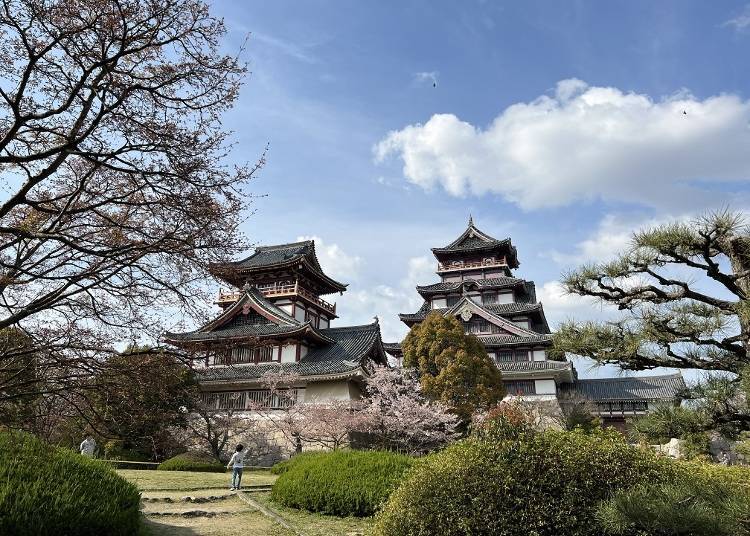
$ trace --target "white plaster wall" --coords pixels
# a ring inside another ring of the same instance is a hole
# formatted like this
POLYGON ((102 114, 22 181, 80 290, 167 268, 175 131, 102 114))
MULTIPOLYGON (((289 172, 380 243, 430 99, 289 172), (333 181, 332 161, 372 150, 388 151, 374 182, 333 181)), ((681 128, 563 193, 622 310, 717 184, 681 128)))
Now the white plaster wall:
POLYGON ((319 327, 322 329, 326 329, 330 327, 329 319, 321 315, 320 320, 319 327))
POLYGON ((544 350, 533 350, 533 358, 532 356, 533 361, 544 361, 547 359, 546 356, 546 351, 544 350))
POLYGON ((524 319, 525 320, 513 320, 513 324, 517 326, 525 329, 529 329, 530 328, 529 321, 524 319))
POLYGON ((555 381, 551 379, 538 379, 535 380, 536 394, 539 395, 556 394, 556 388, 555 381))
POLYGON ((308 403, 312 402, 317 403, 335 400, 349 400, 352 398, 350 390, 350 382, 345 380, 338 381, 318 382, 308 383, 305 389, 304 396, 304 402, 308 403))
POLYGON ((514 303, 514 300, 513 293, 499 293, 498 296, 498 303, 504 304, 507 303, 514 303))
POLYGON ((278 304, 278 307, 286 312, 290 315, 292 314, 292 304, 290 303, 286 303, 282 304, 278 304))
POLYGON ((301 345, 300 352, 300 359, 301 359, 306 356, 306 355, 308 352, 308 348, 305 344, 301 345))
POLYGON ((446 303, 446 298, 442 297, 440 298, 434 298, 432 301, 432 308, 434 309, 447 307, 446 303))
POLYGON ((282 363, 291 362, 296 362, 296 344, 291 344, 289 345, 285 345, 282 347, 281 360, 282 363))

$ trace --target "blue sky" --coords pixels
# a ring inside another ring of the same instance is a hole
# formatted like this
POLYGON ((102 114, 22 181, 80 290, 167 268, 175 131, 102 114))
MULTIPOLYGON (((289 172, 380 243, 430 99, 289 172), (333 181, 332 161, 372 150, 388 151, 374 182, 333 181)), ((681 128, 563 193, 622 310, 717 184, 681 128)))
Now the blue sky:
MULTIPOLYGON (((235 50, 250 32, 245 58, 252 72, 226 125, 235 132, 234 160, 254 160, 269 143, 268 163, 250 188, 259 198, 243 229, 255 243, 271 244, 315 236, 322 261, 332 275, 350 284, 348 293, 338 298, 341 325, 369 321, 378 314, 387 340, 399 339, 405 332, 395 315, 420 306, 413 285, 437 281, 429 248, 451 242, 465 227, 470 212, 481 229, 499 238, 511 236, 522 264, 516 275, 534 280, 552 324, 567 317, 592 318, 606 314, 599 307, 562 294, 556 282, 567 268, 615 255, 635 228, 725 205, 746 209, 750 174, 750 68, 750 5, 743 2, 315 2, 213 2, 213 13, 225 18, 229 31, 225 48, 235 50)), ((582 376, 602 374, 579 366, 582 376)))

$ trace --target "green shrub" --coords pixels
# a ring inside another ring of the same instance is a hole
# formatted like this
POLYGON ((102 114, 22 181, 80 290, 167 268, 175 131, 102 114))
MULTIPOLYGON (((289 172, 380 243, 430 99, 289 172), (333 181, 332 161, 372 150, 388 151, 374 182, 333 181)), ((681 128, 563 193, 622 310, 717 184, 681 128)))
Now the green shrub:
POLYGON ((308 457, 316 455, 320 453, 312 452, 307 452, 303 453, 299 453, 286 460, 281 461, 272 466, 270 470, 271 474, 280 475, 286 472, 295 464, 300 463, 308 457))
POLYGON ((282 471, 272 489, 272 499, 286 506, 332 515, 345 516, 371 516, 399 484, 403 475, 413 462, 413 458, 407 456, 385 451, 339 451, 312 453, 296 456, 282 467, 282 471))
POLYGON ((710 439, 706 432, 692 432, 683 434, 681 438, 680 449, 680 456, 686 460, 702 459, 710 462, 710 439))
POLYGON ((631 435, 637 440, 653 443, 666 443, 672 438, 683 438, 696 433, 703 432, 707 427, 706 417, 703 413, 694 409, 677 406, 659 406, 646 415, 633 420, 630 426, 631 435))
POLYGON ((183 471, 206 472, 225 472, 225 465, 209 455, 201 453, 191 452, 187 452, 175 456, 159 464, 157 470, 168 471, 183 471))
POLYGON ((97 535, 138 535, 140 528, 140 495, 137 488, 123 479, 104 463, 85 458, 72 451, 50 446, 27 434, 11 433, 0 433, 0 534, 5 536, 44 535, 92 536, 97 535))
POLYGON ((712 479, 709 472, 701 473, 687 470, 673 483, 654 485, 640 485, 617 493, 598 507, 597 516, 605 533, 618 536, 639 536, 644 533, 653 536, 691 535, 696 536, 750 536, 750 497, 740 489, 734 488, 725 481, 712 479))
POLYGON ((522 436, 518 439, 497 442, 469 439, 431 456, 413 468, 377 516, 376 533, 381 536, 398 536, 490 534, 501 536, 582 536, 599 534, 595 516, 597 504, 615 491, 640 483, 664 481, 676 473, 675 463, 651 452, 627 445, 620 434, 607 430, 587 433, 578 430, 571 432, 550 431, 522 436))

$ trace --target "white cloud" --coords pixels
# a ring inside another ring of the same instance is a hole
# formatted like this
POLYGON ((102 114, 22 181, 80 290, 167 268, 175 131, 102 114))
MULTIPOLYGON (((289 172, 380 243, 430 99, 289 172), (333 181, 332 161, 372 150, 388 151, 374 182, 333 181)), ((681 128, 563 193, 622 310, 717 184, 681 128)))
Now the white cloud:
POLYGON ((422 72, 418 72, 414 74, 414 79, 416 83, 422 83, 427 82, 434 86, 436 86, 438 82, 437 78, 440 72, 436 71, 424 71, 422 72))
POLYGON ((655 220, 645 223, 641 220, 635 221, 631 218, 611 214, 606 216, 601 220, 597 229, 590 237, 576 244, 572 252, 561 252, 555 249, 548 255, 558 264, 565 266, 577 265, 589 262, 602 262, 611 260, 620 254, 625 252, 629 246, 633 232, 641 228, 650 227, 657 224, 655 220))
POLYGON ((318 63, 318 59, 308 51, 313 46, 302 46, 291 41, 282 39, 269 35, 253 31, 250 38, 251 45, 254 40, 266 45, 286 55, 304 63, 313 64, 318 63))
POLYGON ((560 81, 553 96, 541 96, 531 102, 514 104, 500 113, 486 129, 477 127, 451 114, 435 114, 424 124, 409 125, 400 130, 391 132, 374 147, 375 159, 380 162, 394 155, 403 160, 403 173, 409 181, 426 189, 440 186, 454 196, 496 194, 527 209, 570 204, 575 201, 597 199, 632 202, 658 207, 692 204, 721 204, 727 193, 703 191, 696 183, 740 181, 750 180, 750 159, 746 157, 750 139, 750 102, 733 95, 719 95, 701 100, 684 91, 657 101, 644 94, 627 93, 613 87, 592 87, 577 79, 560 81))
POLYGON ((750 4, 746 4, 742 12, 735 17, 726 21, 722 26, 729 26, 733 27, 737 31, 741 31, 749 27, 750 27, 750 4))
POLYGON ((537 297, 544 307, 545 315, 553 331, 562 322, 573 319, 578 321, 610 319, 618 315, 614 307, 602 304, 598 299, 569 294, 559 281, 548 281, 537 289, 537 297))
POLYGON ((374 315, 378 316, 381 327, 381 332, 384 340, 388 342, 399 342, 405 335, 408 329, 398 318, 398 313, 407 313, 416 311, 422 304, 423 300, 415 290, 416 285, 430 283, 435 277, 435 262, 427 257, 416 257, 408 260, 406 276, 395 286, 381 284, 365 289, 351 289, 338 299, 337 309, 341 317, 336 325, 343 325, 365 323, 371 322, 374 315))
POLYGON ((331 244, 326 243, 323 239, 317 236, 299 236, 296 241, 314 240, 316 254, 321 265, 325 273, 331 277, 345 283, 358 278, 362 259, 358 256, 354 255, 350 255, 343 251, 339 245, 335 243, 331 244))

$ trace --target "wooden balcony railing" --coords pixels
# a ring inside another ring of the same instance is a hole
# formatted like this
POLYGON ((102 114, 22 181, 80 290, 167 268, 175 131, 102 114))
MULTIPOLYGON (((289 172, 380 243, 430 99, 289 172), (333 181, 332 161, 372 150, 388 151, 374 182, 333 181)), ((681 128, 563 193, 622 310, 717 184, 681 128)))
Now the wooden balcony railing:
MULTIPOLYGON (((297 282, 289 283, 278 283, 262 284, 257 286, 259 291, 266 297, 299 296, 327 311, 335 315, 337 306, 322 299, 306 289, 302 287, 301 288, 297 282)), ((225 305, 233 302, 240 298, 242 292, 225 292, 220 289, 218 298, 215 303, 219 305, 225 305)))
POLYGON ((472 261, 468 262, 462 261, 456 261, 445 263, 438 262, 438 271, 440 272, 457 271, 477 268, 501 266, 503 267, 507 266, 506 256, 499 258, 487 258, 480 261, 472 261))

